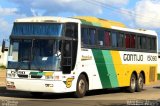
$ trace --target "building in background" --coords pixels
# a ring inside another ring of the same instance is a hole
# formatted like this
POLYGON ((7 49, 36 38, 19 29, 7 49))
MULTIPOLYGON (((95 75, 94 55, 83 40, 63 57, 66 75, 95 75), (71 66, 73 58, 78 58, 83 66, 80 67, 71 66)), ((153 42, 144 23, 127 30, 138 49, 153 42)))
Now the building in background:
POLYGON ((1 65, 6 66, 7 64, 7 59, 8 51, 8 47, 5 48, 5 52, 3 54, 1 51, 2 47, 0 47, 0 66, 3 66, 1 65))

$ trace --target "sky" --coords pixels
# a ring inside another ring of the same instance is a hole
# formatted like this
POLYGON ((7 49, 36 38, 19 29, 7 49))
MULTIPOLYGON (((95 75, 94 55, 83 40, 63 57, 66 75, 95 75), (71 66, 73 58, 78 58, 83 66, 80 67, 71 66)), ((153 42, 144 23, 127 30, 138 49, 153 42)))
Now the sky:
MULTIPOLYGON (((36 16, 60 16, 64 17, 81 16, 93 16, 105 19, 117 21, 124 23, 128 28, 142 29, 155 30, 160 36, 160 11, 159 13, 160 7, 160 0, 0 0, 0 44, 3 39, 9 39, 13 25, 13 23, 16 19, 20 18, 36 16)), ((159 49, 160 47, 160 42, 159 44, 159 49)))

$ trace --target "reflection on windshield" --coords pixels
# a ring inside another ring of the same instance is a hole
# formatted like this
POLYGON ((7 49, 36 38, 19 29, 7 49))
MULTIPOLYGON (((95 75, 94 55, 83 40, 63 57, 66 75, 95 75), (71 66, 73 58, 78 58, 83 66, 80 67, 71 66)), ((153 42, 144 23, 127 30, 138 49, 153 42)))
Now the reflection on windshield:
POLYGON ((37 69, 41 68, 39 69, 52 70, 50 69, 55 70, 59 70, 60 66, 59 65, 59 61, 60 61, 58 56, 55 55, 58 53, 59 49, 59 42, 55 40, 54 41, 52 40, 36 40, 34 41, 33 54, 33 60, 31 65, 31 69, 37 69))
POLYGON ((33 40, 35 41, 29 40, 24 40, 22 41, 16 41, 12 42, 12 44, 10 48, 10 53, 8 65, 8 68, 28 69, 39 70, 60 70, 60 58, 61 60, 60 51, 60 41, 58 40, 33 40))

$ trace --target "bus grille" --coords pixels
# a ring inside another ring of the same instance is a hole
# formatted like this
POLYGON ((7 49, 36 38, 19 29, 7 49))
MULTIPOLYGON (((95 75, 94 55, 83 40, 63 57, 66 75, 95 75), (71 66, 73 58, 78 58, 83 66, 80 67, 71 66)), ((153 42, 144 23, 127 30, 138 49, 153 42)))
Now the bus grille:
POLYGON ((35 75, 31 75, 31 78, 42 78, 42 76, 35 75))
POLYGON ((22 75, 18 74, 18 77, 21 78, 28 78, 28 75, 22 75))
POLYGON ((155 74, 156 76, 156 67, 150 67, 149 76, 149 81, 151 82, 155 81, 155 76, 156 78, 155 74))

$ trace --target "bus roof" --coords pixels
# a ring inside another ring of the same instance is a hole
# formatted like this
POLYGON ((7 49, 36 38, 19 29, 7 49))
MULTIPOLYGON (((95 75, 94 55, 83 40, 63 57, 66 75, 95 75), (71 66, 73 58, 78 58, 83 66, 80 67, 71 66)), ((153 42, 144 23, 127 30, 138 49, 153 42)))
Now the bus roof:
POLYGON ((80 19, 82 23, 82 24, 89 25, 97 26, 107 28, 111 28, 111 26, 125 27, 124 28, 126 27, 123 23, 109 20, 107 20, 99 18, 88 16, 77 16, 73 18, 80 19))
POLYGON ((87 25, 102 27, 112 29, 123 31, 127 32, 131 32, 145 34, 153 35, 157 36, 157 33, 155 31, 151 30, 136 29, 127 28, 123 23, 109 20, 99 18, 88 16, 77 16, 73 18, 80 19, 82 23, 82 24, 87 25))
POLYGON ((59 23, 73 22, 80 23, 81 21, 77 19, 69 18, 60 17, 46 16, 43 16, 39 17, 30 17, 19 19, 18 19, 14 22, 44 22, 48 23, 61 22, 59 23))
POLYGON ((62 23, 71 22, 81 23, 85 25, 94 26, 106 28, 118 30, 122 31, 131 32, 145 34, 153 35, 157 36, 157 33, 155 31, 149 30, 135 29, 127 28, 123 23, 114 21, 108 20, 103 19, 89 16, 78 16, 70 18, 59 17, 47 16, 43 16, 39 17, 30 17, 19 19, 18 19, 14 22, 40 22, 51 23, 58 22, 62 23))
POLYGON ((113 26, 112 25, 111 29, 122 31, 129 32, 137 33, 150 35, 157 36, 157 35, 156 31, 152 30, 136 29, 126 28, 119 27, 113 26))

